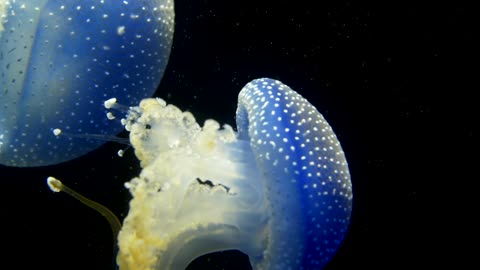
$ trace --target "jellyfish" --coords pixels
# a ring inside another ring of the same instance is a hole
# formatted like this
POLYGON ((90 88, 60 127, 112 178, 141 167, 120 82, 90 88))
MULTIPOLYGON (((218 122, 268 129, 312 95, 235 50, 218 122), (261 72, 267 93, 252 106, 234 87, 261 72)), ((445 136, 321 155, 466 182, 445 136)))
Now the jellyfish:
POLYGON ((236 115, 237 131, 228 125, 220 126, 215 120, 207 120, 201 127, 190 112, 185 112, 161 99, 144 99, 138 107, 132 108, 123 123, 130 134, 130 140, 143 169, 139 176, 125 184, 132 195, 129 212, 119 233, 117 262, 121 270, 184 269, 195 258, 211 252, 236 249, 247 254, 254 269, 322 269, 337 251, 348 229, 352 206, 352 189, 349 171, 345 155, 333 130, 316 108, 300 95, 282 82, 267 78, 250 81, 240 92, 236 115))
POLYGON ((100 146, 105 142, 97 139, 77 138, 73 136, 53 136, 52 130, 59 127, 67 134, 100 134, 107 137, 119 133, 123 128, 120 124, 114 125, 106 119, 103 101, 113 96, 125 104, 137 104, 142 99, 152 95, 161 80, 169 57, 174 29, 174 0, 120 1, 103 1, 64 0, 58 1, 0 0, 0 99, 2 107, 0 111, 0 164, 21 167, 50 165, 74 159, 100 146))

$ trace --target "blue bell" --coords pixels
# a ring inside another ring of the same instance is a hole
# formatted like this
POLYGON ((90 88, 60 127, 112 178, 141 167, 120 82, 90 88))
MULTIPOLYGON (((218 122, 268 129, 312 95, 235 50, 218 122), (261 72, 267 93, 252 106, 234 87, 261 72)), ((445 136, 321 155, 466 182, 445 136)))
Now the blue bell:
POLYGON ((122 126, 113 124, 105 117, 106 111, 102 101, 115 96, 120 104, 137 104, 144 98, 152 95, 158 86, 168 62, 174 29, 174 3, 170 0, 128 1, 40 0, 4 1, 0 3, 0 107, 0 164, 19 167, 40 166, 55 164, 76 158, 102 145, 104 141, 66 136, 55 137, 52 132, 57 127, 70 134, 102 134, 106 136, 114 135, 122 130, 122 126))

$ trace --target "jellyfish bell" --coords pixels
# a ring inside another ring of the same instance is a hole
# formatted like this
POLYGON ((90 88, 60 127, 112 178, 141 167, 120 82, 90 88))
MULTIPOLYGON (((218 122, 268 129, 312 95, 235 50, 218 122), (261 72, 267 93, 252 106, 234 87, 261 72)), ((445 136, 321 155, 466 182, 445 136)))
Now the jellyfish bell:
MULTIPOLYGON (((130 133, 130 141, 143 168, 139 176, 125 184, 132 195, 128 214, 118 235, 118 247, 117 264, 121 270, 185 269, 195 258, 212 252, 235 249, 247 254, 254 269, 322 269, 335 254, 348 230, 352 206, 352 190, 347 161, 336 135, 320 113, 304 98, 284 84, 273 79, 263 78, 249 82, 240 92, 236 116, 237 132, 229 125, 220 126, 215 120, 207 120, 202 127, 195 120, 194 116, 160 99, 145 99, 136 107, 131 108, 127 116, 122 122, 130 133)), ((51 179, 49 184, 57 192, 61 185, 51 179)))
POLYGON ((349 223, 352 204, 352 191, 347 161, 334 132, 319 112, 308 101, 279 81, 263 78, 248 83, 240 93, 237 114, 237 133, 228 124, 222 128, 216 121, 209 120, 200 128, 193 116, 159 99, 147 99, 131 111, 125 122, 126 129, 130 131, 130 140, 143 169, 139 176, 126 184, 132 195, 129 213, 124 222, 118 238, 119 250, 117 261, 121 269, 183 269, 195 258, 214 251, 237 249, 248 255, 254 269, 321 269, 334 255, 346 233, 349 223))
POLYGON ((119 1, 102 1, 62 0, 56 1, 0 0, 0 99, 2 106, 0 113, 0 164, 19 167, 43 166, 71 160, 93 150, 105 142, 100 140, 79 138, 68 136, 52 136, 52 129, 59 127, 71 134, 92 134, 115 135, 124 128, 120 125, 114 125, 104 117, 105 111, 102 102, 110 96, 115 96, 124 104, 137 104, 142 99, 152 95, 157 88, 162 77, 169 57, 174 29, 174 9, 173 0, 119 1))

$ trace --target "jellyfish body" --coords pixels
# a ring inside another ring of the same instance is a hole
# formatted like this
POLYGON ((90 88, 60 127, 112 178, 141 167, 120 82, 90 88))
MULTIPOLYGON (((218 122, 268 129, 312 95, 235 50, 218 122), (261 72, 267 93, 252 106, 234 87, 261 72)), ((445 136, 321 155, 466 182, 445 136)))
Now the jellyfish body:
POLYGON ((65 1, 40 0, 36 1, 0 1, 0 99, 2 107, 0 111, 0 164, 11 166, 38 166, 54 164, 75 158, 92 150, 101 145, 103 141, 63 136, 55 137, 52 132, 56 127, 73 134, 98 134, 113 135, 122 130, 121 125, 114 125, 106 119, 103 101, 113 96, 125 104, 137 104, 140 100, 154 93, 162 77, 169 57, 174 27, 174 17, 173 0, 123 1, 85 1, 81 0, 65 1))
POLYGON ((255 80, 247 84, 240 93, 237 114, 237 133, 228 124, 221 129, 217 122, 208 119, 202 128, 196 122, 192 114, 184 112, 160 99, 145 99, 139 106, 132 109, 124 123, 143 169, 139 176, 126 184, 133 196, 129 211, 118 238, 119 250, 117 261, 121 269, 183 269, 196 257, 219 250, 237 249, 247 254, 254 269, 322 269, 336 252, 348 228, 352 204, 352 190, 347 162, 339 142, 331 128, 320 113, 304 98, 279 81, 264 78, 255 80))

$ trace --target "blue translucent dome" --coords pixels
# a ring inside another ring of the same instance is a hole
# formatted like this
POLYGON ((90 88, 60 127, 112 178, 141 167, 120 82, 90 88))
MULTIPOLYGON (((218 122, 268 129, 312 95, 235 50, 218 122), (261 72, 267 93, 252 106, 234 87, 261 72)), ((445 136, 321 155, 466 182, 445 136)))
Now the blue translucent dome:
POLYGON ((0 86, 0 164, 21 167, 50 165, 76 158, 100 146, 102 141, 64 136, 55 137, 51 131, 56 128, 72 134, 99 134, 112 135, 121 131, 123 126, 112 124, 105 116, 104 100, 114 97, 122 104, 138 104, 140 100, 153 94, 163 75, 169 57, 174 29, 174 15, 173 0, 130 1, 82 0, 57 1, 39 0, 10 1, 0 0, 0 86))

